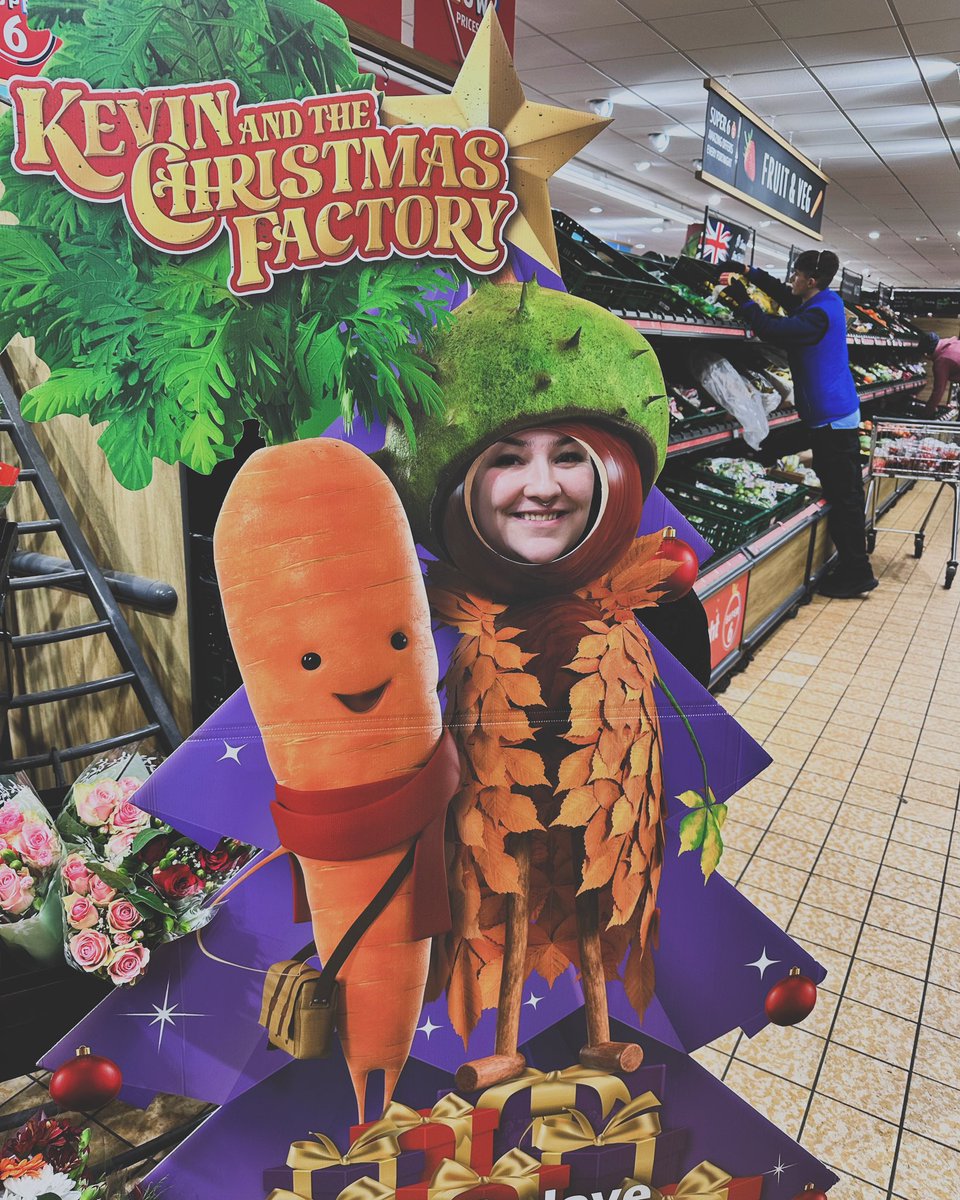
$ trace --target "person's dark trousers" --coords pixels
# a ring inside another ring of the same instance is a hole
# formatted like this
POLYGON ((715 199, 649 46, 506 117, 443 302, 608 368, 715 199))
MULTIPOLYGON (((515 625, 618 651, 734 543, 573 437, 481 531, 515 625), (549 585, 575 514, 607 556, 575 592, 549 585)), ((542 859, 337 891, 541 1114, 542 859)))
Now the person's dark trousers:
POLYGON ((824 497, 829 503, 828 528, 838 554, 837 570, 845 579, 858 580, 873 578, 866 548, 865 525, 865 500, 859 448, 859 433, 857 429, 836 429, 826 426, 810 429, 813 455, 813 467, 820 480, 824 497))

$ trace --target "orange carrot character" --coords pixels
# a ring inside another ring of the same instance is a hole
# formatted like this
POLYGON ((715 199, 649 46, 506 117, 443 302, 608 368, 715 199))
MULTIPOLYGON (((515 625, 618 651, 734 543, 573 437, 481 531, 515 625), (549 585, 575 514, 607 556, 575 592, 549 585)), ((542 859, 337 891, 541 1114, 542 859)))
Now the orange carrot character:
POLYGON ((425 590, 409 525, 394 489, 382 471, 361 451, 335 439, 318 439, 258 450, 240 470, 227 496, 215 531, 215 557, 228 628, 278 789, 272 808, 282 846, 295 856, 296 919, 312 919, 317 951, 325 962, 356 917, 363 911, 417 837, 413 871, 352 953, 340 975, 337 1026, 363 1120, 368 1075, 379 1068, 385 1072, 384 1103, 388 1103, 408 1054, 424 999, 432 937, 450 928, 442 835, 447 806, 459 782, 459 761, 452 737, 443 733, 437 692, 438 666, 425 590))

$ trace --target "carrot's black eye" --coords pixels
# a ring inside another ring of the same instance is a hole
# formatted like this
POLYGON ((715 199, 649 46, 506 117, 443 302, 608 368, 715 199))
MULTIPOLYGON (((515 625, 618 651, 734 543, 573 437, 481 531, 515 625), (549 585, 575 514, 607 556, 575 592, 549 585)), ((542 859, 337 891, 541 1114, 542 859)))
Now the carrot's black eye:
POLYGON ((396 631, 391 638, 391 645, 394 649, 399 651, 404 649, 407 647, 409 640, 406 634, 400 631, 396 631))
POLYGON ((305 670, 312 671, 320 667, 321 663, 321 657, 313 651, 303 655, 301 661, 301 665, 305 670))

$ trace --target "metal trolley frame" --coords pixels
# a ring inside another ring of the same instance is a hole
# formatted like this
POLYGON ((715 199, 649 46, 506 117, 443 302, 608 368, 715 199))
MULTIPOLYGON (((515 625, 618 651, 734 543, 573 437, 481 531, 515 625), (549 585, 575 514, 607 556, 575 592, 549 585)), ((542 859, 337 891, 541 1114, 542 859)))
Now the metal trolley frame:
POLYGON ((870 515, 867 540, 869 553, 875 548, 876 534, 889 532, 914 535, 914 557, 918 559, 923 555, 926 529, 943 491, 948 488, 953 491, 953 515, 950 557, 946 564, 944 587, 950 589, 958 569, 957 551, 960 528, 960 423, 909 419, 885 420, 881 418, 873 421, 867 499, 867 509, 870 515), (878 481, 882 477, 937 482, 939 486, 919 529, 902 529, 877 525, 878 481), (915 440, 905 443, 907 454, 878 454, 878 444, 892 435, 915 440), (933 444, 921 445, 922 439, 934 439, 946 447, 941 454, 933 444))

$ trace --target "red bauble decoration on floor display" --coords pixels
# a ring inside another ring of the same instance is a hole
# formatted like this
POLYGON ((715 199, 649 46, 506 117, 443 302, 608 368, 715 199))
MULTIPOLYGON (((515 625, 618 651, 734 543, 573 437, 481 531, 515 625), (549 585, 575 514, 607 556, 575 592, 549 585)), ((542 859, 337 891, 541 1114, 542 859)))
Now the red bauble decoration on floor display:
POLYGON ((668 573, 662 587, 660 603, 668 603, 681 599, 694 587, 699 571, 699 563, 696 553, 690 545, 676 537, 676 530, 668 526, 664 531, 663 541, 654 558, 667 564, 668 573))
POLYGON ((91 1053, 89 1047, 81 1046, 76 1050, 76 1057, 64 1063, 54 1072, 49 1084, 50 1096, 64 1109, 87 1112, 100 1108, 116 1097, 122 1085, 123 1079, 119 1066, 111 1059, 91 1053))
POLYGON ((765 1002, 765 1009, 768 1017, 773 1023, 783 1026, 794 1025, 805 1019, 813 1010, 817 1001, 817 988, 815 982, 800 973, 800 968, 794 967, 788 976, 773 986, 768 993, 765 1002))

